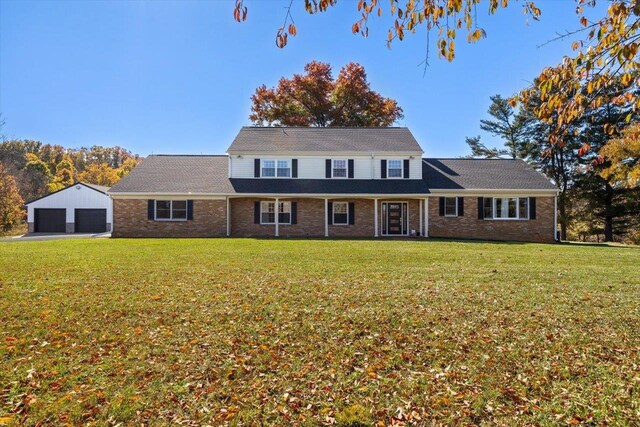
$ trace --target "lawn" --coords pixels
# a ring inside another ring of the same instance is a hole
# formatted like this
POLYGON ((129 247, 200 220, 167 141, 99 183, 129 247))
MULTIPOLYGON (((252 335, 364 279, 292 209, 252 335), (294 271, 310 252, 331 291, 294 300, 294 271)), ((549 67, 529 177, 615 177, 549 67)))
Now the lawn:
POLYGON ((39 424, 326 425, 567 425, 640 425, 640 248, 595 246, 422 241, 318 240, 98 240, 0 243, 0 423, 39 424))

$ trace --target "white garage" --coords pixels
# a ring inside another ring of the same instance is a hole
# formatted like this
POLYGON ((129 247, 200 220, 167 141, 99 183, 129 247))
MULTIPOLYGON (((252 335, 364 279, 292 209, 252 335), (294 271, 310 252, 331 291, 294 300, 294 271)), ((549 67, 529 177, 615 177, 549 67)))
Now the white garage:
POLYGON ((28 229, 29 233, 88 233, 92 234, 110 232, 112 224, 112 200, 107 193, 108 187, 78 182, 61 190, 27 203, 28 229))

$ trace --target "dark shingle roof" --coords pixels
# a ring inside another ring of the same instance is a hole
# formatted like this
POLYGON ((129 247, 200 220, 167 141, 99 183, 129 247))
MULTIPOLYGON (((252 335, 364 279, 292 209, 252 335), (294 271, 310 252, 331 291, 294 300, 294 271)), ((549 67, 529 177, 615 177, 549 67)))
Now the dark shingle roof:
POLYGON ((423 180, 378 180, 344 179, 337 180, 323 179, 244 179, 232 178, 230 180, 236 193, 259 194, 427 194, 428 190, 423 180))
POLYGON ((423 180, 365 180, 353 179, 337 180, 315 179, 252 179, 228 178, 228 156, 166 155, 152 155, 143 160, 132 172, 110 189, 109 193, 210 194, 427 194, 432 190, 552 190, 556 189, 545 177, 520 160, 435 159, 423 159, 423 180))
POLYGON ((430 190, 455 190, 472 189, 485 190, 489 189, 504 190, 552 190, 557 189, 549 180, 522 160, 492 159, 432 159, 423 159, 423 179, 430 190))
POLYGON ((410 131, 406 128, 395 127, 381 128, 350 128, 330 127, 326 128, 308 127, 243 127, 238 134, 227 151, 232 152, 274 153, 281 152, 335 152, 364 153, 397 152, 422 152, 421 148, 410 131))
POLYGON ((234 193, 228 178, 228 157, 224 155, 216 156, 190 155, 151 155, 143 160, 124 178, 111 188, 110 193, 124 193, 128 192, 139 193, 180 193, 185 194, 192 193, 223 194, 234 193))

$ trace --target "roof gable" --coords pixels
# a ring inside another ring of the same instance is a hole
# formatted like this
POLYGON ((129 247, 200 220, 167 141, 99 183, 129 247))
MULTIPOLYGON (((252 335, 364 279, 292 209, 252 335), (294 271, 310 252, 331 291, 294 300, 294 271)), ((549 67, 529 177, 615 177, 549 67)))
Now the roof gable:
POLYGON ((25 203, 25 206, 53 195, 64 191, 76 186, 81 185, 90 189, 98 192, 108 196, 107 192, 111 188, 77 181, 61 189, 50 193, 25 203))
POLYGON ((298 153, 321 152, 360 153, 366 154, 394 152, 411 153, 423 153, 421 147, 407 128, 401 127, 368 128, 320 127, 243 127, 238 134, 227 151, 231 153, 298 153))

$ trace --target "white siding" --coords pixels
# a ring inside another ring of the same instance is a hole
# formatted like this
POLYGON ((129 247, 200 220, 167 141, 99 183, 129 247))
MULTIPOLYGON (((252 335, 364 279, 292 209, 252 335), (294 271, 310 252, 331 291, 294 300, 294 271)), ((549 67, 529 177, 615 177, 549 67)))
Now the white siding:
POLYGON ((112 201, 110 197, 93 189, 79 184, 37 200, 28 205, 28 223, 34 223, 34 209, 46 208, 55 209, 66 208, 66 223, 74 223, 75 219, 75 209, 91 208, 98 209, 107 209, 107 223, 112 224, 113 213, 112 212, 112 201))
POLYGON ((354 179, 381 179, 381 173, 380 168, 382 159, 410 159, 410 179, 422 179, 422 158, 418 155, 412 157, 387 155, 381 156, 377 155, 373 157, 373 162, 371 155, 362 156, 346 155, 306 156, 267 156, 269 155, 258 156, 242 155, 240 158, 236 155, 230 155, 231 178, 254 178, 254 161, 256 158, 265 159, 286 159, 290 160, 294 158, 298 159, 298 178, 303 179, 325 179, 325 163, 326 159, 354 159, 354 179))

